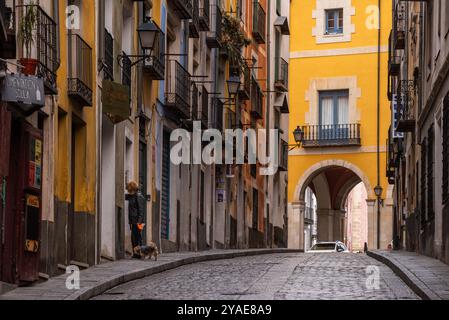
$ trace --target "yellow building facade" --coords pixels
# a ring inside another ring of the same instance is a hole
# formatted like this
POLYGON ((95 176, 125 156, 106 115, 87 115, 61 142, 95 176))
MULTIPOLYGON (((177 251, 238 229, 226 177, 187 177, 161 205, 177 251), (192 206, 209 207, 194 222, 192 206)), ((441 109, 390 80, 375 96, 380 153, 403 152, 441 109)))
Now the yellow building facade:
MULTIPOLYGON (((388 36, 391 25, 391 5, 387 1, 367 0, 363 1, 345 0, 326 1, 322 0, 307 1, 291 1, 291 22, 290 54, 290 133, 300 126, 303 134, 300 148, 294 148, 289 154, 288 220, 289 224, 289 247, 300 248, 304 247, 305 191, 310 186, 317 198, 317 241, 344 241, 346 229, 345 209, 348 193, 362 181, 368 193, 368 227, 367 242, 369 248, 381 247, 385 249, 392 240, 392 224, 391 191, 384 176, 386 157, 386 135, 391 119, 388 99, 384 93, 387 88, 388 56, 388 36), (378 184, 382 187, 381 201, 377 201, 375 189, 378 184), (380 207, 380 228, 378 228, 378 203, 380 207), (376 120, 379 106, 380 121, 376 120)), ((294 141, 293 133, 289 141, 294 141)))

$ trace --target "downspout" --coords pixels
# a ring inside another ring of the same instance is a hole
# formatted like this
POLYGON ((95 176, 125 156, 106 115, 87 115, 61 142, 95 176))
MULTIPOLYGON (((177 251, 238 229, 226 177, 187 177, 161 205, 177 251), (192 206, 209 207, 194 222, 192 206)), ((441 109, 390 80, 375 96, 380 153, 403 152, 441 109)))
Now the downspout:
MULTIPOLYGON (((266 50, 267 54, 267 81, 266 86, 267 90, 266 109, 266 121, 265 128, 270 129, 271 93, 271 36, 270 38, 271 32, 267 30, 267 36, 266 34, 267 42, 267 46, 266 50)), ((269 232, 270 218, 268 214, 272 214, 273 210, 269 210, 269 212, 265 212, 266 219, 266 224, 265 228, 266 234, 265 233, 266 242, 266 246, 268 246, 269 240, 269 232)), ((271 0, 268 0, 267 9, 267 24, 268 28, 271 28, 271 0)), ((265 198, 269 194, 267 193, 269 185, 269 176, 265 176, 265 198)), ((268 135, 266 141, 267 147, 266 151, 270 152, 270 140, 268 135)), ((267 199, 265 200, 264 210, 267 210, 267 199)), ((271 208, 271 200, 268 208, 271 208)), ((269 129, 266 133, 269 134, 269 129)), ((274 179, 273 182, 274 185, 274 179)))
MULTIPOLYGON (((382 16, 381 13, 381 0, 378 0, 379 19, 378 20, 378 35, 377 58, 377 186, 380 186, 380 84, 381 58, 380 54, 381 48, 381 20, 382 16)), ((377 249, 380 249, 380 216, 381 212, 380 207, 380 197, 378 197, 377 202, 377 249)))
POLYGON ((96 241, 96 264, 100 263, 101 257, 101 243, 102 209, 101 205, 102 185, 102 133, 102 106, 100 102, 101 92, 98 80, 99 74, 99 62, 103 60, 103 56, 104 52, 103 48, 103 44, 105 20, 105 0, 99 0, 98 3, 97 21, 98 25, 97 26, 98 30, 96 35, 97 39, 97 60, 97 82, 97 94, 96 92, 97 101, 96 116, 97 136, 96 147, 97 145, 96 168, 96 208, 96 234, 97 232, 96 241))

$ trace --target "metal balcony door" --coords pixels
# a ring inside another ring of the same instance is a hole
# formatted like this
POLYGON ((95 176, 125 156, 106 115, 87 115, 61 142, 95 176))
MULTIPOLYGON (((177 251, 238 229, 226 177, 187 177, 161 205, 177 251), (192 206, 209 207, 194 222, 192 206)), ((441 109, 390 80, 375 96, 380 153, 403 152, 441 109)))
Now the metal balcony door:
POLYGON ((169 239, 170 205, 170 133, 164 130, 163 139, 162 162, 162 179, 161 202, 161 239, 169 239))

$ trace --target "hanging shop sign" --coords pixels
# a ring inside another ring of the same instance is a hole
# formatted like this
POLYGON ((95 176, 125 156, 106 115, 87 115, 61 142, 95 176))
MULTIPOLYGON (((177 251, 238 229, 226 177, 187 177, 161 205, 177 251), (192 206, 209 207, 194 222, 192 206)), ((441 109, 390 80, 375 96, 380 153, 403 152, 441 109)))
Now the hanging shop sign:
POLYGON ((129 87, 107 80, 103 80, 102 97, 102 105, 103 113, 109 117, 113 123, 118 123, 123 121, 129 118, 130 114, 130 100, 129 87))
POLYGON ((44 106, 45 102, 44 84, 42 78, 20 74, 7 74, 0 85, 1 100, 9 103, 16 108, 12 111, 17 111, 25 116, 29 116, 30 115, 44 106))

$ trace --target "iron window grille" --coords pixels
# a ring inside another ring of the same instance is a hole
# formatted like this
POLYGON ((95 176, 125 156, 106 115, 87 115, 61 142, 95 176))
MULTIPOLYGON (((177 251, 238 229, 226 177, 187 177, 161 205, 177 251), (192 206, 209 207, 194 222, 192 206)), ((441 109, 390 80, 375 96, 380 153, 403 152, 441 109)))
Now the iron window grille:
POLYGON ((214 117, 213 124, 213 128, 214 128, 220 131, 223 131, 223 120, 224 104, 222 100, 220 98, 214 97, 212 101, 213 113, 213 119, 214 117))
POLYGON ((405 48, 406 21, 406 13, 405 4, 400 1, 395 5, 393 24, 393 30, 394 50, 400 50, 405 48))
POLYGON ((263 93, 256 79, 253 76, 252 80, 251 91, 251 113, 255 119, 262 119, 263 117, 263 93))
POLYGON ((132 80, 131 82, 132 70, 132 62, 125 52, 123 52, 122 67, 122 84, 126 86, 128 86, 129 96, 131 100, 131 86, 132 80))
POLYGON ((69 66, 68 89, 68 95, 78 101, 82 106, 92 106, 93 101, 92 100, 92 48, 77 34, 69 34, 69 66))
POLYGON ((168 65, 166 86, 165 105, 173 108, 176 113, 183 119, 188 119, 191 114, 190 106, 191 100, 191 78, 188 72, 178 61, 174 60, 169 60, 168 65))
POLYGON ((184 20, 192 19, 193 11, 193 0, 173 0, 170 2, 174 5, 174 10, 177 14, 180 19, 186 19, 184 20))
POLYGON ((104 53, 105 57, 105 60, 103 68, 104 72, 104 78, 113 81, 114 79, 114 60, 113 49, 114 49, 113 45, 114 41, 112 35, 107 31, 109 30, 105 29, 105 35, 104 39, 105 43, 104 53))
POLYGON ((201 96, 202 103, 201 104, 201 121, 203 128, 203 129, 207 129, 209 124, 209 94, 206 88, 203 85, 201 96))
POLYGON ((275 68, 275 82, 274 84, 275 88, 281 92, 287 92, 288 90, 288 83, 289 71, 288 62, 284 60, 284 59, 280 57, 276 57, 275 60, 276 61, 275 68))
POLYGON ((210 0, 201 0, 201 4, 199 10, 199 30, 202 31, 209 31, 210 29, 210 0))
POLYGON ((207 46, 212 49, 213 48, 221 48, 222 30, 222 21, 223 19, 222 12, 221 8, 217 5, 213 5, 211 8, 212 28, 211 27, 212 30, 208 32, 206 39, 207 46))
POLYGON ((189 23, 189 37, 192 38, 199 38, 199 33, 200 29, 199 22, 199 0, 192 0, 192 17, 189 23))
POLYGON ((264 44, 266 36, 265 37, 266 27, 266 14, 260 2, 258 1, 254 1, 253 6, 253 25, 252 34, 254 39, 256 43, 260 44, 264 44))
POLYGON ((43 78, 46 94, 56 94, 57 90, 56 85, 57 77, 56 72, 59 67, 57 39, 57 23, 45 12, 41 6, 37 5, 18 5, 16 8, 16 15, 19 19, 26 16, 30 10, 36 10, 36 26, 34 32, 34 40, 32 47, 31 57, 38 60, 37 71, 37 76, 43 78))

